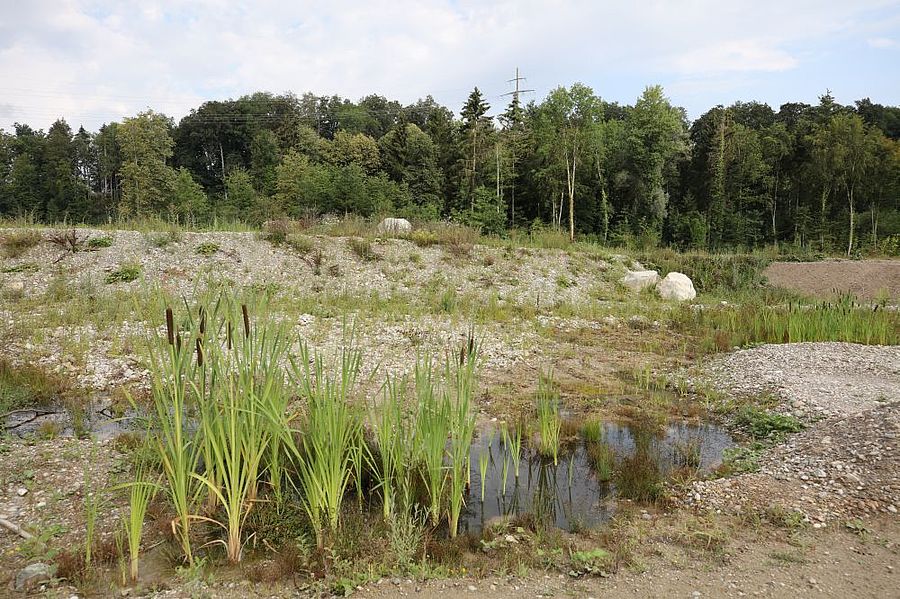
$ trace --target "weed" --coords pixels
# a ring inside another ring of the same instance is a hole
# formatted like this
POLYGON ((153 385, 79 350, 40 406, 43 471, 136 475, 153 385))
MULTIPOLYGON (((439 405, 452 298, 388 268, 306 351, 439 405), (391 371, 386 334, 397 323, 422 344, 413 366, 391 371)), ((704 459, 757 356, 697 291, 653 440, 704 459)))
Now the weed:
POLYGON ((572 564, 572 569, 569 574, 575 576, 583 574, 587 574, 606 575, 610 570, 613 564, 613 555, 605 549, 599 548, 587 551, 573 551, 570 556, 572 564))
POLYGON ((661 498, 664 491, 662 474, 657 460, 648 449, 637 447, 633 455, 623 458, 620 465, 615 471, 614 478, 618 492, 621 497, 644 502, 652 502, 661 498))
POLYGON ((284 243, 292 250, 298 254, 305 255, 313 251, 315 246, 313 241, 309 236, 298 234, 289 234, 284 243))
POLYGON ((803 429, 803 423, 791 416, 774 413, 751 406, 746 406, 737 413, 735 420, 736 426, 755 440, 763 440, 774 441, 789 433, 796 433, 803 429))
POLYGON ((615 451, 607 444, 602 442, 592 442, 586 441, 586 449, 589 462, 593 468, 597 477, 600 482, 607 482, 613 479, 615 464, 615 451))
POLYGON ((700 466, 701 462, 702 439, 699 437, 692 437, 675 442, 673 449, 674 451, 674 461, 677 466, 694 470, 698 470, 700 466))
POLYGON ((212 242, 203 242, 195 247, 195 253, 199 255, 208 257, 213 255, 219 252, 220 248, 219 244, 212 242))
POLYGON ((164 248, 173 243, 181 242, 182 234, 181 230, 175 227, 169 227, 165 231, 146 234, 145 238, 151 246, 159 248, 164 248))
POLYGON ((0 359, 0 414, 19 409, 46 406, 63 401, 73 392, 64 378, 48 373, 37 367, 29 365, 14 365, 6 359, 0 359))
POLYGON ((38 231, 30 230, 8 232, 0 238, 0 251, 4 257, 12 259, 18 258, 42 241, 43 237, 38 231))
POLYGON ((588 419, 582 424, 580 433, 586 443, 600 443, 603 439, 603 421, 599 418, 593 417, 588 419))
POLYGON ((86 249, 89 251, 96 251, 105 248, 111 247, 113 244, 113 238, 109 236, 103 236, 99 237, 94 237, 89 239, 86 244, 86 249))
POLYGON ((26 273, 31 273, 38 272, 40 269, 39 265, 33 262, 26 262, 20 264, 8 267, 3 268, 0 272, 5 274, 26 273))
POLYGON ((106 283, 109 284, 133 282, 139 278, 141 273, 141 268, 139 264, 135 262, 121 264, 116 270, 109 273, 106 278, 106 283))
POLYGON ((348 246, 354 255, 361 260, 368 262, 380 259, 380 255, 376 253, 372 247, 372 243, 367 239, 360 237, 352 237, 348 239, 348 246))

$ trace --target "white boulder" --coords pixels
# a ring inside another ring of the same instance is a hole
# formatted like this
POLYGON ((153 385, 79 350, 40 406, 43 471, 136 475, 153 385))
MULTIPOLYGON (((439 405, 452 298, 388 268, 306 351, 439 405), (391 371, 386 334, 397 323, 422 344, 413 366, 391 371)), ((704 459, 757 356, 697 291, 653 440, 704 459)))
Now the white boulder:
POLYGON ((656 289, 661 298, 669 300, 685 301, 694 299, 696 296, 696 291, 690 278, 682 273, 676 272, 670 272, 660 281, 656 284, 656 289))
POLYGON ((659 275, 657 271, 649 270, 641 270, 639 271, 626 271, 625 275, 620 282, 629 289, 635 292, 639 292, 644 289, 655 285, 659 279, 659 275))
POLYGON ((401 233, 409 233, 412 229, 412 225, 408 220, 401 218, 384 218, 378 226, 378 233, 385 233, 396 234, 401 233))

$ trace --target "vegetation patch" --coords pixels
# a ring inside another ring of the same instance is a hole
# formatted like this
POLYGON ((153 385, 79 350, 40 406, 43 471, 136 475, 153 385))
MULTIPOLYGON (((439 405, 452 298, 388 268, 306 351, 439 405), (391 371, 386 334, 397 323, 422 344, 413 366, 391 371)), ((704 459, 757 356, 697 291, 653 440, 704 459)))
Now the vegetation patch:
POLYGON ((100 237, 95 237, 88 240, 86 244, 86 249, 90 251, 94 251, 105 248, 111 247, 113 244, 113 238, 109 236, 104 236, 100 237))
POLYGON ((739 410, 735 418, 735 426, 756 441, 775 441, 787 434, 801 431, 805 427, 799 420, 791 416, 779 414, 750 406, 746 406, 739 410))
POLYGON ((13 259, 19 257, 42 241, 43 238, 40 232, 33 230, 24 230, 5 233, 0 239, 0 251, 4 257, 13 259))
POLYGON ((13 365, 8 360, 0 359, 0 414, 19 409, 40 406, 46 406, 60 401, 68 394, 68 387, 62 378, 50 374, 38 368, 26 365, 13 365))
POLYGON ((363 261, 369 262, 378 260, 382 257, 373 249, 371 241, 365 238, 359 237, 352 237, 348 239, 348 246, 352 253, 358 258, 363 261))
POLYGON ((135 263, 126 263, 121 266, 107 275, 106 280, 106 284, 125 283, 132 282, 138 279, 141 273, 141 268, 139 264, 135 263))
POLYGON ((219 252, 220 248, 219 244, 212 242, 204 242, 195 247, 195 253, 202 256, 211 256, 219 252))
POLYGON ((690 277, 698 293, 715 294, 724 295, 756 290, 765 285, 765 278, 762 273, 771 260, 766 257, 749 254, 729 254, 681 253, 671 249, 659 249, 651 251, 646 251, 637 257, 647 269, 657 270, 663 276, 672 271, 680 272, 690 277))
POLYGON ((14 266, 8 267, 3 268, 0 272, 5 274, 24 273, 32 273, 37 272, 41 269, 36 263, 32 262, 26 262, 14 266))
POLYGON ((696 310, 685 308, 675 314, 676 325, 686 332, 699 331, 703 340, 701 346, 709 350, 724 350, 756 343, 787 343, 833 341, 878 345, 897 345, 900 341, 900 314, 881 305, 869 306, 861 305, 851 296, 844 296, 836 301, 814 303, 796 302, 783 306, 773 306, 760 303, 746 303, 736 307, 720 307, 696 310))

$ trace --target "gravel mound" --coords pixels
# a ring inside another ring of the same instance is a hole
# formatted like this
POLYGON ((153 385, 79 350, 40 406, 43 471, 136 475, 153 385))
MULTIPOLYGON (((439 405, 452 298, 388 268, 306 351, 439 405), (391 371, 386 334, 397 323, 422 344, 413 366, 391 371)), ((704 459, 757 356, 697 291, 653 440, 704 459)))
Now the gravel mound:
POLYGON ((897 467, 900 462, 900 403, 892 403, 851 417, 827 419, 790 438, 760 457, 760 471, 727 479, 696 482, 687 503, 733 514, 776 506, 802 514, 806 520, 818 526, 836 519, 862 517, 880 513, 897 514, 900 503, 900 472, 897 467))
POLYGON ((835 520, 869 516, 877 513, 897 514, 900 499, 900 347, 871 346, 843 343, 803 343, 799 344, 766 345, 717 357, 705 368, 705 376, 734 396, 751 396, 772 392, 782 403, 779 410, 801 417, 809 427, 758 456, 759 471, 728 478, 693 483, 684 502, 694 507, 730 513, 776 509, 799 513, 817 528, 835 520))
POLYGON ((735 396, 749 396, 771 393, 783 401, 785 410, 799 416, 842 416, 858 414, 883 404, 900 400, 900 346, 869 346, 846 343, 829 342, 768 345, 738 351, 715 358, 706 368, 706 375, 712 379, 716 386, 735 396))

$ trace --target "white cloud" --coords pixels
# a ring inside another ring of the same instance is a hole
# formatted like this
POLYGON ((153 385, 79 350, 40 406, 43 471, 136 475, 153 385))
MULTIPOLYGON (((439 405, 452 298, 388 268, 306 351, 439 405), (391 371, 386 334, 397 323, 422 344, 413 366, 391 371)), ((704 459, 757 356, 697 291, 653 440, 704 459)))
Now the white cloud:
POLYGON ((896 0, 795 0, 694 1, 689 3, 573 0, 564 3, 532 0, 334 0, 330 2, 261 0, 251 3, 202 0, 193 3, 96 0, 38 0, 6 6, 0 30, 0 127, 8 128, 16 119, 46 128, 58 115, 93 129, 104 121, 118 119, 149 106, 178 117, 206 99, 232 97, 258 90, 333 93, 352 98, 376 92, 408 103, 429 93, 456 109, 476 83, 496 100, 516 66, 521 66, 540 96, 551 87, 582 79, 600 84, 637 73, 647 84, 664 76, 676 86, 702 80, 705 86, 732 86, 735 78, 802 68, 806 47, 843 35, 873 36, 857 31, 873 11, 896 5, 896 0))
POLYGON ((880 49, 891 49, 895 48, 900 47, 900 43, 893 39, 882 37, 868 39, 867 40, 870 47, 880 49))

